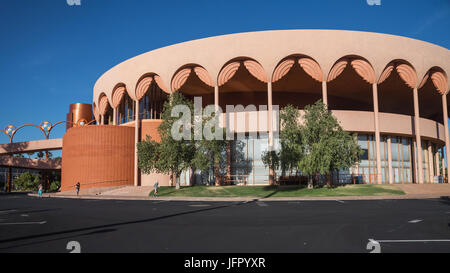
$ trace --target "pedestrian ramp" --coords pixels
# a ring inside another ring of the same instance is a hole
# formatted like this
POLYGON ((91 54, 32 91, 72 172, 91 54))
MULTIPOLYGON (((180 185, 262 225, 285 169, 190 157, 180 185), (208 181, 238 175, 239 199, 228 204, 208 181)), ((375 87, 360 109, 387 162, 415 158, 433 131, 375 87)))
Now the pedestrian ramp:
POLYGON ((151 191, 152 193, 153 189, 153 186, 141 186, 137 187, 133 186, 126 186, 119 188, 110 190, 102 192, 101 195, 106 196, 114 196, 135 197, 148 197, 151 191))

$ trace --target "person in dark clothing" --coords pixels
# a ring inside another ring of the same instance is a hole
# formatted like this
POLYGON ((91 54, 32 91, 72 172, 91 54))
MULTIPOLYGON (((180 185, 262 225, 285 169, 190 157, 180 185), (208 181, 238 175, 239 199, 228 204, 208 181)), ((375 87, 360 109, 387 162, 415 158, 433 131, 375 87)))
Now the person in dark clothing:
POLYGON ((79 195, 80 187, 81 186, 79 181, 78 183, 77 181, 76 187, 76 191, 77 197, 79 195))

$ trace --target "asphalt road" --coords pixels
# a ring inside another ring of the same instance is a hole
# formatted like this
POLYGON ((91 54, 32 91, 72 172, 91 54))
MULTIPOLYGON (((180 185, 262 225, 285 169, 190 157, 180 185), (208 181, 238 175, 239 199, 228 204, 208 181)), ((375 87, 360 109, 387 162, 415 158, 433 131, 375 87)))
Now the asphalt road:
POLYGON ((1 195, 0 200, 0 253, 68 253, 67 244, 72 241, 78 242, 83 253, 100 252, 205 253, 288 253, 319 252, 371 252, 366 248, 370 238, 380 243, 380 252, 439 252, 450 253, 450 199, 409 200, 335 201, 257 202, 199 202, 94 200, 47 198, 40 199, 21 195, 1 195))

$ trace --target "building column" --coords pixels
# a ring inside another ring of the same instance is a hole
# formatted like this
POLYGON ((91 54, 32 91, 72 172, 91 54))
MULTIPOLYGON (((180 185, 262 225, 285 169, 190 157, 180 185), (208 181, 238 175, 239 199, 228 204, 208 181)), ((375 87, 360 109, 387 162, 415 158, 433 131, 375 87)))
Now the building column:
POLYGON ((432 183, 434 182, 434 171, 433 156, 432 145, 431 141, 428 141, 428 148, 427 146, 428 151, 429 175, 429 182, 432 183))
POLYGON ((214 87, 214 102, 215 106, 219 106, 219 88, 216 84, 214 87))
POLYGON ((113 125, 117 125, 117 108, 113 108, 113 125))
MULTIPOLYGON (((445 167, 447 170, 447 177, 449 173, 450 175, 450 164, 448 164, 450 156, 449 150, 448 148, 450 147, 449 134, 448 114, 447 105, 447 99, 446 95, 442 95, 443 116, 445 131, 444 129, 445 135, 445 151, 447 160, 447 164, 442 166, 443 170, 443 176, 446 177, 445 172, 445 167)), ((443 163, 445 162, 444 151, 443 152, 443 163)))
POLYGON ((380 146, 381 139, 380 135, 379 122, 378 101, 378 92, 377 85, 375 82, 372 89, 373 93, 374 120, 375 126, 376 153, 377 163, 377 183, 380 184, 382 183, 382 176, 381 157, 381 151, 380 146))
POLYGON ((138 158, 137 149, 137 145, 139 141, 139 130, 140 124, 139 111, 139 101, 135 101, 136 106, 135 109, 135 141, 134 168, 134 186, 137 187, 138 185, 139 177, 138 158))
POLYGON ((416 140, 414 137, 412 140, 412 153, 413 173, 414 177, 413 182, 418 183, 418 168, 417 155, 417 151, 416 140))
MULTIPOLYGON (((269 132, 269 136, 268 140, 269 150, 270 150, 274 148, 273 132, 273 120, 272 103, 273 105, 272 98, 272 83, 270 79, 267 84, 268 100, 268 113, 269 117, 268 120, 269 124, 268 128, 269 132)), ((275 172, 276 171, 271 168, 269 168, 269 184, 274 186, 275 182, 275 172)))
POLYGON ((388 136, 387 138, 388 152, 388 164, 389 180, 389 184, 393 184, 394 183, 393 176, 392 157, 391 138, 391 136, 388 136))
POLYGON ((418 95, 418 91, 417 87, 413 89, 414 107, 414 111, 415 115, 414 120, 415 127, 416 143, 417 147, 418 175, 419 176, 417 181, 420 185, 424 183, 423 170, 423 163, 421 139, 420 130, 420 117, 419 108, 418 95))
POLYGON ((435 164, 435 174, 436 176, 440 176, 440 168, 439 153, 438 144, 435 144, 434 147, 435 164))
POLYGON ((328 106, 327 88, 327 83, 328 82, 324 81, 322 83, 322 99, 324 104, 328 106))

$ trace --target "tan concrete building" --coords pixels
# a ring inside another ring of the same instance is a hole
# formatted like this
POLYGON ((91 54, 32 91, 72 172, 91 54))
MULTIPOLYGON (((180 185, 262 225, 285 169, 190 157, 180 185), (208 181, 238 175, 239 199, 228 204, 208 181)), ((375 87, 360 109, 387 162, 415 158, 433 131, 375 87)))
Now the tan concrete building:
MULTIPOLYGON (((102 183, 117 181, 124 184, 151 185, 157 178, 162 186, 169 183, 166 175, 142 175, 137 167, 136 144, 148 135, 158 139, 157 127, 160 123, 162 106, 170 93, 178 90, 188 97, 202 97, 203 106, 214 104, 225 110, 226 105, 267 105, 268 109, 255 114, 271 113, 274 105, 284 106, 291 103, 300 109, 321 99, 338 119, 345 130, 358 133, 358 141, 365 152, 359 165, 349 170, 343 170, 339 178, 346 180, 351 174, 363 183, 433 183, 449 165, 445 162, 444 147, 449 145, 448 112, 447 100, 449 87, 447 76, 450 70, 450 54, 448 49, 425 42, 403 37, 374 33, 331 30, 283 30, 233 34, 191 41, 154 50, 128 60, 114 67, 101 76, 94 86, 93 109, 98 129, 78 127, 69 130, 64 138, 63 151, 62 188, 69 188, 79 180, 102 183), (76 150, 75 141, 81 141, 88 152, 67 151, 66 146, 76 150), (90 130, 94 135, 81 140, 73 135, 90 130), (88 168, 83 165, 88 160, 93 163, 88 168)), ((243 157, 237 158, 237 143, 232 144, 227 160, 229 175, 243 178, 248 185, 267 185, 269 172, 262 163, 261 154, 266 148, 272 137, 253 139, 249 137, 242 141, 243 157)), ((196 176, 197 183, 208 180, 207 174, 196 176)), ((231 120, 224 118, 224 126, 230 126, 231 120)), ((183 178, 183 183, 190 183, 187 174, 183 178)), ((269 126, 260 130, 271 132, 273 128, 269 126)), ((240 130, 251 131, 248 126, 240 130)))

